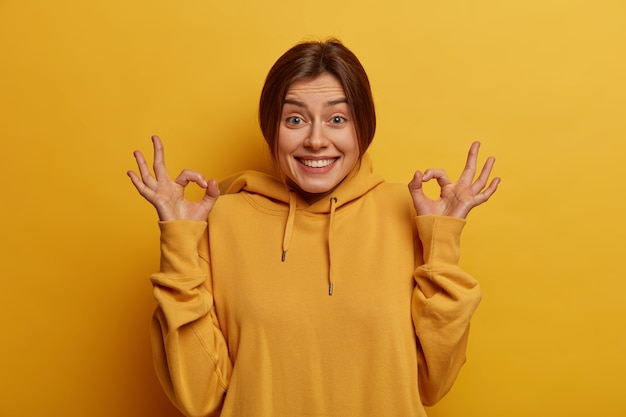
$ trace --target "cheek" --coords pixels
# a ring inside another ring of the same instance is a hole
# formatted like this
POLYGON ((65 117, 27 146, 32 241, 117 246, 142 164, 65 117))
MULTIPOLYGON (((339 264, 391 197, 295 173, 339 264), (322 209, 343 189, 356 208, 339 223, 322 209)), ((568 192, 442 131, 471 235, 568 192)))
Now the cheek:
POLYGON ((279 159, 282 155, 284 157, 288 156, 297 150, 301 141, 300 137, 301 133, 300 130, 294 130, 285 128, 281 128, 278 133, 277 143, 276 148, 276 155, 279 159))
POLYGON ((358 139, 354 130, 348 134, 342 139, 343 149, 345 154, 347 158, 352 159, 358 159, 360 153, 358 139))
POLYGON ((280 130, 278 136, 276 143, 276 153, 275 155, 276 159, 280 161, 282 159, 289 153, 289 149, 288 144, 289 142, 283 130, 280 130))
POLYGON ((293 148, 291 137, 288 133, 283 130, 280 130, 276 143, 275 154, 274 156, 280 170, 284 174, 288 175, 290 171, 290 161, 292 160, 291 155, 294 151, 294 146, 293 148))

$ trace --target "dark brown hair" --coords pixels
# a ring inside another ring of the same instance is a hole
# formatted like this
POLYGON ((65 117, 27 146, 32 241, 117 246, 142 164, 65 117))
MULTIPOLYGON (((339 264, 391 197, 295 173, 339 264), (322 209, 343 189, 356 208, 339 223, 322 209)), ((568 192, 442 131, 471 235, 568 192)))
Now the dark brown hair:
POLYGON ((259 124, 274 159, 277 151, 278 134, 283 103, 290 86, 295 82, 307 78, 312 79, 325 73, 329 73, 338 79, 342 86, 350 109, 354 118, 360 156, 366 151, 373 139, 376 126, 376 115, 370 85, 366 72, 356 56, 337 39, 331 39, 324 41, 303 42, 296 45, 283 54, 273 65, 268 74, 261 94, 259 108, 259 124))

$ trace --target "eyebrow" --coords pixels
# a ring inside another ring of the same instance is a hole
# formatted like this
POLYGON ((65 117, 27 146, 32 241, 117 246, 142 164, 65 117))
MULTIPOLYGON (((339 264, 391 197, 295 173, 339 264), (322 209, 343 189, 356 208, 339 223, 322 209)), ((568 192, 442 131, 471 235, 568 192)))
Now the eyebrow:
MULTIPOLYGON (((347 98, 343 97, 345 98, 341 98, 334 100, 333 100, 326 102, 326 107, 330 107, 334 106, 338 104, 347 103, 347 98)), ((291 104, 302 108, 306 108, 306 106, 303 102, 293 99, 285 99, 283 104, 291 104)))

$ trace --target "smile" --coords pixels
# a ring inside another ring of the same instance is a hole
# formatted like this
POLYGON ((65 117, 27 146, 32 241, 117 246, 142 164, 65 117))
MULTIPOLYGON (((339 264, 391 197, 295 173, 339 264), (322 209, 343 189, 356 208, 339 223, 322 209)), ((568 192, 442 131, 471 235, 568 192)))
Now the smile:
POLYGON ((304 165, 309 167, 316 168, 321 168, 326 167, 332 164, 338 160, 338 158, 328 159, 316 160, 306 159, 302 159, 298 158, 298 161, 304 165))

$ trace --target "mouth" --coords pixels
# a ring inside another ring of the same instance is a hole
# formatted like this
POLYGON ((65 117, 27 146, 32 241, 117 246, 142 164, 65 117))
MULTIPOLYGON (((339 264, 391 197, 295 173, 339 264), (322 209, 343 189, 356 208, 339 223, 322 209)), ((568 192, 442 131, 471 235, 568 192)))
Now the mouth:
POLYGON ((300 163, 308 167, 313 168, 324 168, 329 166, 336 162, 339 158, 337 157, 338 158, 320 159, 312 159, 296 158, 300 163))

